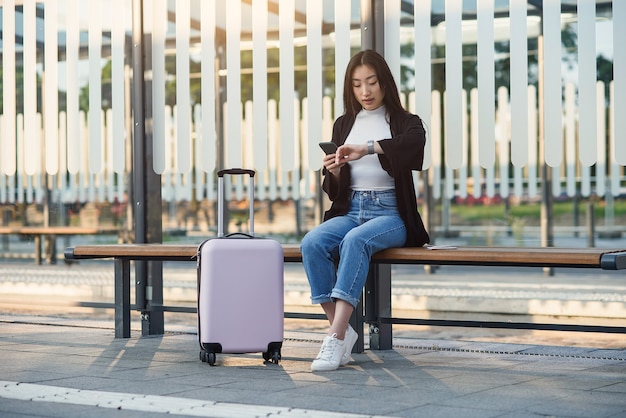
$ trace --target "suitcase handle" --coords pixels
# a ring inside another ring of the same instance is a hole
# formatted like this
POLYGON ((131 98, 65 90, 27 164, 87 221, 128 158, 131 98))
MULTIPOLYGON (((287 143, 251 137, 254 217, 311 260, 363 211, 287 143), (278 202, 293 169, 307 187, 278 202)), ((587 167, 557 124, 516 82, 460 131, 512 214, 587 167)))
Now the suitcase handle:
POLYGON ((234 168, 230 169, 218 170, 218 237, 223 237, 224 235, 224 174, 237 175, 249 175, 249 200, 250 204, 249 217, 249 232, 250 236, 254 237, 254 178, 255 172, 254 170, 238 168, 234 168))
POLYGON ((251 177, 255 177, 255 171, 253 170, 237 168, 232 168, 234 169, 227 169, 219 170, 217 174, 218 174, 218 177, 223 177, 225 173, 226 174, 235 175, 243 175, 247 174, 251 177))

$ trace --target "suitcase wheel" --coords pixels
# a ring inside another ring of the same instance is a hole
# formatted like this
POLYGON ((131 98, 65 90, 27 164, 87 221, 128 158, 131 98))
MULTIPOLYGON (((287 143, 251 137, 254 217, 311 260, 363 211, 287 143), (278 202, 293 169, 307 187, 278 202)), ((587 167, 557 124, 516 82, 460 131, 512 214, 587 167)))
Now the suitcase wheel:
POLYGON ((205 350, 201 350, 199 354, 200 360, 205 363, 209 363, 209 365, 214 366, 216 361, 216 353, 212 352, 208 352, 205 350))
POLYGON ((271 352, 263 352, 263 357, 265 361, 270 361, 274 364, 278 364, 281 358, 281 355, 280 350, 275 350, 270 353, 271 352))

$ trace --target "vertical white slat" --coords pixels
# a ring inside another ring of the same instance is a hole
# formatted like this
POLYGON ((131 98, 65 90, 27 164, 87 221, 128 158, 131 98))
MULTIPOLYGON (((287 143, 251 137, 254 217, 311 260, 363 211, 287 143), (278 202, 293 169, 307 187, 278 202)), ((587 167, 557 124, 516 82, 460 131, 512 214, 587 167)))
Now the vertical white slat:
POLYGON ((25 165, 24 156, 24 115, 19 113, 16 117, 16 161, 16 172, 18 197, 17 198, 18 203, 24 203, 24 184, 25 170, 24 163, 25 165))
POLYGON ((475 198, 479 198, 482 193, 481 187, 482 181, 482 175, 479 156, 479 127, 478 129, 479 112, 478 108, 479 104, 479 93, 477 87, 470 90, 470 121, 471 119, 470 128, 470 151, 471 153, 470 160, 473 185, 473 189, 472 196, 475 198))
POLYGON ((423 119, 424 125, 427 131, 427 139, 424 151, 424 156, 423 169, 425 170, 430 168, 432 164, 432 133, 429 128, 431 117, 431 91, 432 87, 431 60, 431 0, 423 0, 418 2, 414 2, 414 45, 415 91, 415 113, 423 119))
POLYGON ((217 193, 216 190, 216 176, 214 171, 211 171, 206 173, 207 181, 206 179, 207 187, 207 199, 210 201, 214 201, 216 198, 217 193))
MULTIPOLYGON (((612 5, 613 9, 613 46, 614 44, 613 69, 614 109, 615 115, 626 115, 626 49, 623 44, 626 36, 626 2, 622 1, 614 0, 612 5)), ((626 135, 626 117, 619 116, 614 119, 614 130, 616 140, 614 144, 614 157, 617 163, 626 167, 626 140, 623 139, 626 135)))
POLYGON ((280 185, 280 199, 286 202, 289 198, 289 189, 290 185, 289 178, 289 172, 280 170, 279 175, 281 180, 280 185))
POLYGON ((240 1, 229 2, 226 12, 226 40, 227 44, 226 53, 227 69, 228 73, 226 82, 227 86, 227 98, 226 102, 227 112, 227 136, 225 136, 227 144, 227 153, 226 160, 229 167, 239 167, 242 165, 241 130, 242 106, 241 101, 241 69, 240 48, 239 48, 241 37, 241 20, 242 10, 240 1))
MULTIPOLYGON (((125 169, 126 152, 125 117, 125 70, 124 65, 125 43, 125 33, 127 13, 121 13, 112 17, 111 26, 111 75, 112 79, 111 84, 112 106, 112 138, 113 140, 111 157, 113 161, 112 170, 116 173, 124 173, 125 169)), ((125 0, 113 0, 112 6, 113 10, 125 10, 125 0)))
POLYGON ((332 134, 333 122, 335 118, 336 113, 333 113, 333 99, 327 95, 322 98, 322 125, 323 133, 322 135, 323 141, 330 141, 332 134))
POLYGON ((252 101, 246 101, 244 104, 244 114, 242 122, 242 129, 243 133, 242 135, 243 157, 243 167, 254 167, 254 137, 253 124, 254 118, 253 105, 252 101))
POLYGON ((124 180, 123 174, 116 174, 117 178, 117 198, 119 202, 124 202, 126 199, 125 193, 126 193, 125 181, 124 180))
MULTIPOLYGON (((419 182, 421 177, 420 173, 416 171, 412 173, 414 188, 417 198, 421 197, 420 196, 420 186, 419 182)), ((416 104, 415 93, 414 91, 409 92, 408 99, 407 104, 408 102, 408 111, 416 115, 415 104, 416 104)), ((426 133, 427 137, 427 142, 431 140, 428 138, 429 132, 428 129, 426 133)), ((427 129, 427 126, 424 122, 424 128, 427 129)))
POLYGON ((544 0, 543 5, 543 24, 544 42, 543 57, 544 65, 543 84, 544 88, 543 99, 544 106, 543 110, 544 130, 544 159, 549 166, 554 167, 561 165, 563 151, 562 146, 562 92, 561 69, 561 29, 560 0, 544 0))
POLYGON ((163 169, 160 173, 164 176, 164 180, 162 189, 163 191, 163 200, 168 201, 174 200, 174 189, 172 185, 172 171, 176 171, 171 168, 172 161, 175 165, 175 161, 172 154, 174 152, 172 143, 173 141, 172 135, 173 129, 173 112, 171 106, 166 106, 159 112, 162 114, 163 143, 162 151, 164 164, 163 169))
POLYGON ((384 3, 385 25, 384 30, 384 51, 385 59, 389 66, 397 86, 398 90, 400 90, 401 77, 400 48, 401 44, 400 39, 400 30, 401 0, 386 0, 384 3))
POLYGON ((44 22, 45 43, 44 56, 44 92, 43 96, 45 117, 44 121, 45 161, 46 172, 49 174, 57 174, 59 167, 58 107, 59 88, 58 75, 58 24, 56 16, 58 15, 58 4, 57 0, 48 0, 44 2, 44 13, 47 17, 44 22))
MULTIPOLYGON (((77 171, 78 182, 77 186, 78 190, 78 200, 81 202, 87 202, 86 189, 87 185, 86 178, 89 174, 85 166, 88 160, 88 147, 81 147, 81 154, 79 157, 79 165, 77 171)), ((87 143, 88 137, 86 115, 84 111, 79 111, 79 125, 78 138, 80 143, 87 143)))
POLYGON ((576 125, 576 119, 575 87, 573 83, 569 82, 565 86, 564 98, 565 102, 565 165, 566 187, 567 195, 571 197, 575 196, 576 192, 576 125))
POLYGON ((497 113, 497 137, 498 159, 500 187, 500 193, 501 197, 505 198, 509 196, 509 169, 510 151, 509 146, 510 142, 509 129, 509 116, 510 114, 508 104, 508 91, 506 87, 502 86, 497 89, 497 100, 498 104, 497 113))
MULTIPOLYGON (((40 165, 36 170, 32 176, 34 180, 34 194, 35 202, 42 202, 43 194, 44 194, 42 180, 42 172, 46 173, 40 165)), ((43 122, 43 118, 41 113, 37 113, 35 118, 32 122, 35 124, 35 129, 36 143, 39 144, 40 149, 43 149, 43 122)), ((25 149, 25 154, 29 154, 30 150, 26 151, 25 149)), ((25 123, 30 123, 30 121, 25 121, 25 123)))
POLYGON ((195 197, 197 201, 202 201, 204 198, 206 186, 205 180, 206 176, 203 170, 203 160, 207 157, 202 151, 202 106, 199 104, 194 104, 194 118, 195 124, 192 130, 196 132, 194 145, 195 149, 195 159, 194 164, 195 180, 194 178, 195 186, 195 197))
POLYGON ((523 181, 523 168, 519 166, 515 166, 513 167, 514 179, 514 196, 520 198, 524 196, 523 181))
MULTIPOLYGON (((252 101, 249 100, 244 103, 244 113, 243 120, 241 124, 243 131, 241 138, 241 142, 243 151, 243 167, 255 167, 254 162, 254 137, 252 125, 254 121, 254 113, 252 101)), ((245 185, 245 189, 248 190, 248 181, 243 181, 238 184, 245 185)), ((256 181, 254 185, 256 186, 256 181)))
MULTIPOLYGON (((596 169, 596 194, 601 197, 604 197, 607 192, 606 188, 607 158, 606 160, 607 144, 606 146, 607 131, 605 123, 599 123, 597 126, 597 132, 595 136, 598 138, 597 148, 596 169)), ((600 82, 596 82, 596 100, 593 101, 596 103, 596 110, 597 120, 604 121, 606 120, 606 110, 604 98, 604 83, 600 82)))
POLYGON ((34 194, 33 179, 33 175, 26 175, 26 183, 25 187, 26 191, 25 195, 27 204, 32 204, 34 201, 34 194))
POLYGON ((559 197, 562 193, 562 186, 561 179, 563 175, 562 174, 562 165, 557 165, 559 166, 552 167, 553 171, 552 180, 552 192, 554 197, 559 197))
POLYGON ((344 109, 343 96, 345 72, 349 61, 351 57, 350 42, 350 28, 352 11, 351 10, 351 1, 334 1, 335 21, 335 90, 336 94, 335 99, 335 118, 342 114, 344 109))
POLYGON ((446 29, 445 56, 446 61, 445 82, 446 86, 445 99, 445 159, 447 167, 458 169, 462 164, 462 155, 458 151, 462 146, 462 76, 462 0, 446 0, 445 5, 446 29))
MULTIPOLYGON (((61 191, 61 201, 66 203, 66 197, 68 189, 67 168, 67 142, 64 140, 60 140, 59 143, 59 187, 61 191)), ((59 138, 63 139, 67 137, 67 113, 63 110, 59 115, 59 138)))
POLYGON ((510 45, 511 63, 510 67, 511 99, 510 109, 511 119, 511 160, 514 166, 519 167, 527 166, 529 160, 528 127, 528 98, 527 94, 528 78, 528 46, 527 23, 527 0, 510 0, 510 45))
POLYGON ((176 99, 178 115, 177 121, 175 138, 177 147, 177 154, 178 170, 183 173, 188 173, 191 169, 191 134, 190 129, 191 113, 190 84, 190 51, 189 47, 190 29, 190 5, 188 0, 185 1, 179 0, 176 3, 176 70, 176 99))
POLYGON ((0 156, 0 174, 12 175, 16 173, 16 164, 15 160, 16 150, 16 58, 15 32, 16 28, 15 21, 15 0, 4 1, 2 6, 3 44, 2 56, 3 62, 2 68, 3 104, 3 113, 2 124, 0 132, 0 148, 2 152, 0 156))
POLYGON ((589 197, 591 193, 591 166, 581 166, 580 169, 581 174, 580 189, 581 196, 585 197, 589 197))
POLYGON ((294 116, 294 111, 293 104, 295 96, 294 85, 294 49, 293 45, 294 37, 294 24, 295 6, 293 0, 279 0, 279 10, 280 32, 279 36, 280 52, 279 50, 280 68, 280 117, 281 121, 280 128, 280 152, 281 170, 286 171, 290 171, 294 169, 294 143, 293 138, 294 126, 293 122, 294 116))
POLYGON ((201 84, 202 122, 201 147, 202 161, 202 169, 207 173, 215 170, 217 158, 216 153, 216 78, 215 61, 216 53, 215 49, 216 13, 216 2, 210 1, 203 1, 201 4, 201 42, 202 46, 201 57, 201 73, 203 82, 201 84))
MULTIPOLYGON (((97 187, 98 202, 104 202, 106 198, 106 193, 109 182, 108 181, 108 176, 105 172, 105 168, 99 173, 94 174, 96 180, 95 184, 97 187)), ((106 113, 101 109, 101 116, 100 118, 102 122, 101 127, 101 137, 103 140, 103 145, 102 160, 105 161, 106 156, 109 151, 109 146, 107 143, 108 137, 107 139, 106 132, 107 127, 105 124, 106 113)))
MULTIPOLYGON (((7 194, 8 190, 7 186, 11 179, 15 178, 15 174, 11 174, 7 175, 2 171, 2 157, 0 154, 0 203, 7 203, 7 194)), ((3 125, 2 127, 4 116, 0 114, 0 136, 4 136, 4 132, 2 131, 3 125)), ((14 162, 17 154, 14 154, 13 158, 14 162)), ((2 144, 2 138, 0 138, 0 147, 2 144)), ((14 195, 16 193, 10 193, 14 195)), ((12 142, 15 144, 15 141, 12 142)))
POLYGON ((489 198, 495 197, 496 193, 496 188, 495 186, 496 182, 495 171, 495 166, 485 168, 485 195, 489 198))
POLYGON ((292 186, 291 191, 291 198, 297 201, 300 197, 300 173, 302 166, 299 156, 301 154, 302 142, 300 124, 301 115, 300 110, 300 104, 298 99, 294 97, 292 104, 293 112, 293 125, 292 142, 294 150, 293 157, 293 169, 291 173, 292 186))
POLYGON ((102 23, 101 19, 102 11, 102 0, 92 0, 88 2, 89 16, 89 34, 88 38, 89 46, 89 110, 88 114, 89 126, 89 172, 94 173, 100 173, 102 170, 102 152, 103 146, 101 134, 101 126, 102 122, 101 118, 102 98, 101 90, 102 84, 101 74, 102 46, 102 23))
POLYGON ((277 179, 276 174, 278 170, 277 162, 278 158, 278 133, 277 104, 275 100, 272 99, 268 101, 268 150, 269 154, 268 158, 269 168, 269 199, 273 201, 277 199, 277 179))
POLYGON ((8 177, 2 173, 0 173, 0 203, 6 203, 8 202, 7 195, 7 189, 8 179, 13 176, 8 177))
POLYGON ((86 177, 87 175, 87 185, 88 183, 87 192, 87 201, 90 202, 94 202, 96 199, 96 190, 95 185, 96 177, 97 173, 91 173, 87 172, 86 177))
POLYGON ((462 144, 461 151, 463 156, 462 160, 462 164, 458 171, 458 195, 463 198, 467 198, 468 163, 468 152, 469 148, 468 143, 469 142, 468 131, 469 127, 467 111, 467 91, 463 89, 462 100, 462 144))
MULTIPOLYGON (((17 173, 8 177, 7 182, 7 184, 8 188, 11 192, 8 197, 8 202, 12 204, 16 202, 16 198, 15 193, 12 192, 15 190, 23 190, 20 188, 16 187, 17 181, 18 178, 22 178, 22 175, 18 175, 17 173)), ((21 192, 20 195, 22 194, 21 192)))
POLYGON ((107 109, 104 117, 106 124, 104 128, 105 150, 105 157, 104 172, 102 178, 106 183, 106 201, 113 203, 115 195, 114 178, 114 172, 113 168, 114 164, 113 159, 114 146, 113 131, 113 113, 112 109, 107 109))
POLYGON ((267 198, 266 182, 266 178, 267 168, 266 170, 257 172, 259 173, 255 177, 255 184, 257 192, 255 199, 258 201, 265 201, 267 198))
POLYGON ((579 117, 579 158, 582 166, 592 166, 596 161, 598 142, 604 140, 596 135, 596 95, 595 86, 597 77, 596 64, 596 43, 595 0, 579 0, 577 6, 578 26, 578 95, 579 117))
MULTIPOLYGON (((300 140, 301 148, 301 155, 300 164, 304 173, 303 181, 308 181, 309 176, 308 174, 311 170, 309 163, 311 151, 312 151, 317 155, 319 160, 322 153, 319 148, 310 150, 309 147, 311 143, 316 141, 310 141, 309 130, 309 118, 308 120, 309 111, 308 107, 309 105, 307 96, 302 99, 302 119, 298 125, 298 121, 295 123, 300 127, 301 136, 300 140)), ((321 111, 321 94, 320 97, 320 117, 316 123, 321 134, 321 111)), ((319 169, 319 162, 316 166, 315 170, 319 169)))
POLYGON ((441 93, 435 89, 431 94, 432 105, 431 126, 432 159, 432 166, 430 169, 432 172, 432 191, 434 199, 439 199, 441 196, 441 192, 442 158, 441 158, 443 139, 441 122, 442 118, 441 109, 441 93))
MULTIPOLYGON (((268 84, 267 77, 267 54, 268 0, 252 0, 253 20, 252 24, 253 38, 253 113, 254 117, 253 121, 254 165, 255 169, 259 171, 265 171, 268 166, 268 141, 267 102, 268 98, 267 89, 268 84)), ((307 15, 307 32, 309 29, 309 24, 316 24, 308 21, 312 16, 307 15)), ((311 3, 318 4, 316 2, 307 2, 307 8, 311 3)), ((315 39, 309 39, 310 43, 315 39)), ((313 47, 309 43, 308 48, 313 47)), ((309 69, 311 65, 308 61, 309 69)))
MULTIPOLYGON (((167 29, 167 0, 154 0, 152 3, 152 71, 152 113, 153 117, 152 126, 153 148, 153 167, 156 174, 163 174, 167 169, 169 163, 166 159, 166 146, 165 119, 158 118, 158 115, 162 115, 165 107, 165 41, 167 29)), ((146 18, 150 18, 149 10, 145 10, 146 18)))
POLYGON ((538 194, 537 182, 538 168, 538 127, 536 87, 533 85, 527 86, 528 108, 527 112, 528 116, 528 131, 529 157, 527 174, 528 184, 528 193, 529 197, 536 197, 538 194))
POLYGON ((323 73, 322 52, 322 38, 323 2, 311 1, 306 1, 307 21, 307 101, 307 111, 303 113, 307 123, 306 135, 307 141, 305 142, 304 149, 309 157, 305 160, 309 169, 314 170, 319 170, 322 165, 322 155, 317 144, 319 142, 329 140, 323 136, 322 119, 322 106, 323 84, 322 77, 323 73))
POLYGON ((478 138, 479 164, 484 167, 492 167, 495 163, 495 131, 494 120, 495 110, 494 97, 495 93, 494 46, 494 9, 493 0, 478 0, 477 27, 478 33, 477 56, 478 96, 478 138))
POLYGON ((66 7, 66 70, 67 100, 66 104, 67 108, 67 169, 70 174, 75 174, 79 171, 82 152, 84 145, 80 139, 79 98, 80 92, 78 71, 79 55, 79 25, 80 19, 79 8, 80 0, 67 0, 66 7))
POLYGON ((455 170, 450 167, 446 166, 445 169, 445 173, 444 186, 445 188, 443 197, 447 199, 452 199, 455 195, 455 170))
POLYGON ((621 184, 620 179, 620 174, 621 168, 617 162, 616 153, 616 142, 615 123, 614 100, 615 100, 614 93, 614 83, 610 81, 609 88, 609 110, 608 108, 609 116, 609 155, 612 157, 610 161, 611 173, 611 192, 614 196, 618 196, 620 193, 621 184))
POLYGON ((22 154, 24 161, 24 171, 27 175, 31 175, 37 172, 41 167, 41 144, 38 140, 40 135, 36 130, 35 120, 37 109, 37 75, 34 70, 37 66, 36 55, 36 9, 34 0, 25 0, 23 4, 23 62, 24 68, 30 68, 34 71, 26 71, 24 74, 24 119, 26 122, 24 125, 24 133, 25 149, 30 150, 26 155, 22 154))

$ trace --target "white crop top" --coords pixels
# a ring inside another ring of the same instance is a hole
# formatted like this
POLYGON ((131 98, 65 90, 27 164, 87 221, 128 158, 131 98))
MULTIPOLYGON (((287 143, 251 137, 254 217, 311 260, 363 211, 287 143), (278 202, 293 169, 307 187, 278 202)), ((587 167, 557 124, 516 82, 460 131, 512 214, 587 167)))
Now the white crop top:
MULTIPOLYGON (((383 190, 394 189, 395 186, 394 179, 382 168, 377 154, 373 154, 364 156, 358 160, 348 162, 351 166, 351 186, 352 190, 362 191, 367 190, 374 190, 378 191, 383 190)), ((364 109, 357 114, 355 122, 345 142, 348 144, 364 144, 371 140, 377 141, 391 138, 391 132, 389 124, 386 118, 386 113, 385 106, 382 106, 377 109, 369 111, 364 109)))

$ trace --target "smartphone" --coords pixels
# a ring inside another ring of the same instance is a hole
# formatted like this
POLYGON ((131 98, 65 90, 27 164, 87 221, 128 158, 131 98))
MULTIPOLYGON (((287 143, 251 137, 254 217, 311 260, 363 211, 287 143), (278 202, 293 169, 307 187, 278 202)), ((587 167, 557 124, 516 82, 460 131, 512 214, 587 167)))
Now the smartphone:
POLYGON ((336 153, 337 149, 337 145, 333 142, 320 142, 319 145, 325 153, 326 154, 332 154, 336 153))

